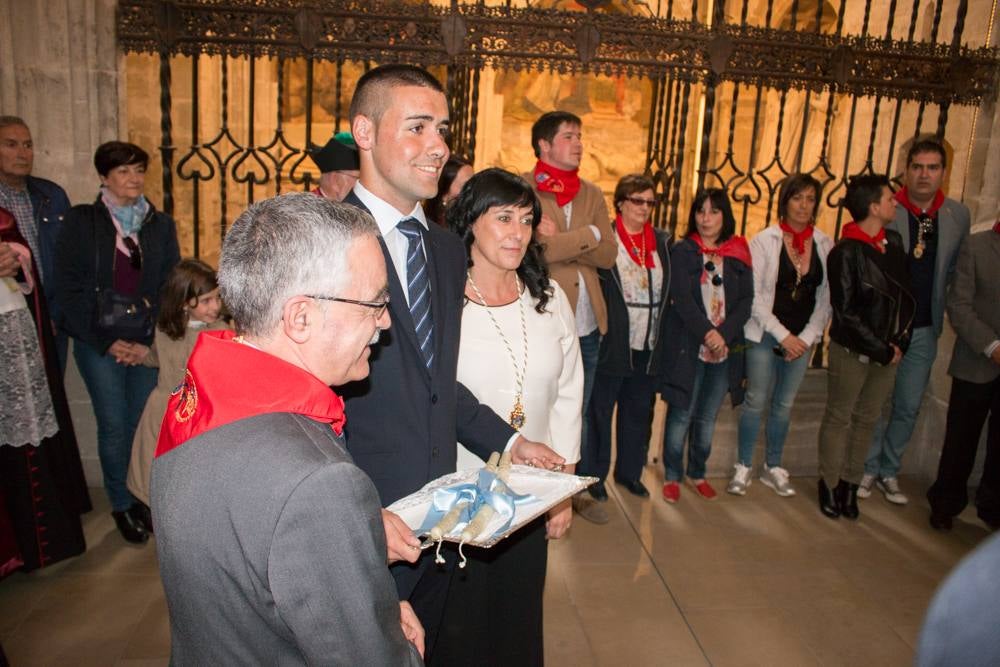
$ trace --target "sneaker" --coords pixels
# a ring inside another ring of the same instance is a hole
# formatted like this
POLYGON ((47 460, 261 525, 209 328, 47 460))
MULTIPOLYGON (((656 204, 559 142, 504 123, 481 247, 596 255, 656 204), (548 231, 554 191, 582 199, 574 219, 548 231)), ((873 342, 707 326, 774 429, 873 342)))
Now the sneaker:
POLYGON ((760 479, 763 484, 774 490, 777 495, 784 497, 790 497, 796 494, 789 482, 789 473, 784 468, 778 467, 769 467, 765 464, 763 467, 760 479))
POLYGON ((734 467, 734 474, 726 489, 726 492, 734 495, 745 496, 748 488, 752 484, 751 475, 752 471, 750 467, 742 465, 741 463, 737 462, 734 467))
POLYGON ((876 482, 876 486, 884 495, 887 501, 894 504, 901 505, 906 505, 908 502, 908 497, 902 493, 899 487, 897 478, 893 477, 887 478, 879 478, 876 482))
POLYGON ((678 502, 680 495, 680 485, 675 481, 668 481, 663 485, 662 494, 665 501, 672 504, 678 502))
POLYGON ((705 500, 716 500, 717 494, 713 487, 706 480, 702 479, 697 481, 693 480, 689 481, 697 493, 705 500))
POLYGON ((608 523, 609 519, 608 513, 604 506, 599 502, 583 494, 578 494, 572 497, 572 506, 574 511, 582 518, 594 524, 601 525, 608 523))
POLYGON ((875 476, 867 473, 865 473, 861 479, 857 493, 858 498, 863 499, 870 497, 872 487, 875 481, 875 476))

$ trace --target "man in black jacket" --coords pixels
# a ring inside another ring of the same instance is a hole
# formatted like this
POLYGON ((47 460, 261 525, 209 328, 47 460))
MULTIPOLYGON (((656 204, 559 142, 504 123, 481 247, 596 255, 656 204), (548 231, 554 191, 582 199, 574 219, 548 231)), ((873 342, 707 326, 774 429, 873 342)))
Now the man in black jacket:
POLYGON ((847 187, 846 206, 856 221, 844 226, 839 242, 830 253, 827 261, 832 311, 831 337, 828 380, 828 399, 819 434, 819 503, 821 511, 826 517, 857 519, 857 494, 869 441, 881 408, 892 389, 897 366, 908 345, 915 303, 910 292, 905 256, 899 234, 883 229, 894 217, 896 205, 887 177, 868 175, 853 178, 847 187))

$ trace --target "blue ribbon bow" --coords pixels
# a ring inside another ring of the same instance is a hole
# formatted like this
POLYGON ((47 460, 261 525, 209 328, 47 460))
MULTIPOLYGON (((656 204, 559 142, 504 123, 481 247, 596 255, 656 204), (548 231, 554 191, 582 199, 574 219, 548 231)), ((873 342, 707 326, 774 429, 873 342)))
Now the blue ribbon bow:
POLYGON ((458 526, 470 521, 482 505, 488 504, 504 519, 504 523, 490 537, 501 534, 508 529, 514 516, 515 506, 536 500, 534 496, 527 494, 517 494, 493 472, 483 468, 479 472, 477 484, 459 484, 435 490, 431 506, 418 533, 425 534, 432 528, 458 503, 466 503, 460 514, 458 526))

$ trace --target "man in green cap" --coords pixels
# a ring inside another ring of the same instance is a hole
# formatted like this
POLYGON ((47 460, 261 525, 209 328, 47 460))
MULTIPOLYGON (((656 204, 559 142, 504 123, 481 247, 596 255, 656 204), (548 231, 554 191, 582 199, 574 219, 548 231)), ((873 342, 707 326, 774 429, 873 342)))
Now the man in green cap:
POLYGON ((342 201, 351 190, 359 177, 359 160, 357 147, 350 132, 340 132, 335 135, 321 148, 310 151, 310 156, 321 172, 318 186, 312 192, 317 195, 338 202, 342 201))

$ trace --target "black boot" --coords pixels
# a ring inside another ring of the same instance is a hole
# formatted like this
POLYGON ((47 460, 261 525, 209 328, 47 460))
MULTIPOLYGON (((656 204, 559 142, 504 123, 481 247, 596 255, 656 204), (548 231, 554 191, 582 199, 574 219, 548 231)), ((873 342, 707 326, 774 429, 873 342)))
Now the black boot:
POLYGON ((832 519, 836 519, 840 517, 840 512, 831 492, 822 477, 818 482, 818 496, 820 509, 823 515, 832 519))
POLYGON ((858 484, 852 484, 840 479, 833 492, 835 502, 836 502, 841 515, 848 519, 855 520, 859 517, 859 511, 857 499, 858 484))
POLYGON ((136 501, 127 512, 133 519, 138 522, 149 535, 153 535, 154 531, 150 507, 140 501, 136 501))
POLYGON ((140 544, 145 543, 148 539, 148 534, 140 522, 127 511, 112 512, 117 528, 120 533, 125 540, 131 543, 140 544))

